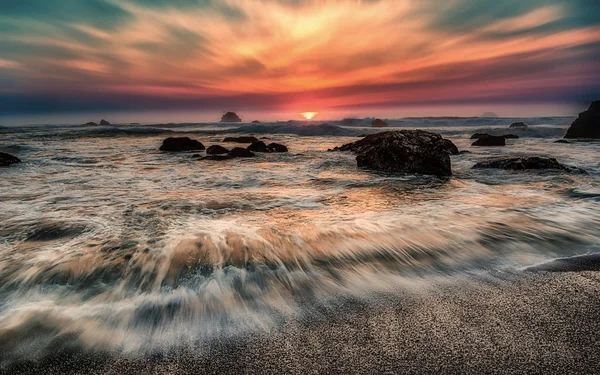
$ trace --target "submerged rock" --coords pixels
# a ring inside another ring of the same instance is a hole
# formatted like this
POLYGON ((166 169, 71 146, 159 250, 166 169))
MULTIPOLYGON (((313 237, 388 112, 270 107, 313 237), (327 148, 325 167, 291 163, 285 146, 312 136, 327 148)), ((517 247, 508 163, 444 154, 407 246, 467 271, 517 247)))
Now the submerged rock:
POLYGON ((263 153, 270 152, 270 151, 266 144, 262 141, 256 141, 246 148, 248 149, 248 150, 256 152, 261 152, 263 153))
POLYGON ((288 148, 284 145, 273 142, 267 145, 267 146, 270 150, 271 148, 271 152, 288 152, 288 148))
POLYGON ((452 176, 451 163, 448 150, 449 146, 448 141, 444 139, 438 134, 420 130, 401 130, 376 133, 357 141, 337 147, 333 151, 351 151, 357 154, 356 160, 359 167, 388 172, 415 173, 442 176, 452 176))
POLYGON ((255 155, 253 152, 247 149, 239 147, 236 147, 229 151, 228 156, 233 157, 254 157, 255 155))
POLYGON ((565 171, 571 173, 578 173, 587 174, 584 170, 574 167, 561 164, 554 158, 529 156, 527 157, 509 157, 492 159, 480 162, 476 164, 472 167, 473 169, 492 168, 496 169, 513 170, 548 169, 551 169, 565 171))
POLYGON ((0 166, 8 166, 12 164, 21 163, 20 159, 12 155, 6 153, 0 152, 0 166))
POLYGON ((255 137, 251 136, 242 136, 238 137, 226 137, 223 141, 223 142, 240 143, 253 143, 258 141, 259 140, 255 137))
POLYGON ((473 143, 472 142, 472 146, 505 146, 506 144, 505 138, 502 136, 494 136, 488 135, 487 137, 483 137, 479 138, 473 143))
POLYGON ((502 137, 506 139, 518 139, 519 137, 518 135, 514 134, 506 134, 498 136, 496 136, 486 133, 475 133, 469 138, 472 139, 478 139, 492 137, 502 137))
POLYGON ((236 157, 228 154, 219 154, 217 155, 211 155, 205 156, 200 158, 200 160, 211 160, 216 161, 227 160, 235 158, 236 157))
POLYGON ((371 122, 371 126, 374 127, 388 127, 388 123, 382 120, 377 118, 371 122))
POLYGON ((600 138, 600 100, 596 100, 591 103, 589 109, 579 114, 578 118, 572 123, 564 138, 600 138))
POLYGON ((220 122, 242 122, 241 118, 234 112, 228 112, 224 114, 221 119, 220 122))
POLYGON ((568 144, 572 143, 568 141, 563 139, 559 139, 561 140, 558 140, 552 143, 562 143, 568 144))
POLYGON ((200 142, 196 140, 191 139, 188 137, 170 137, 165 139, 159 150, 164 151, 179 152, 183 151, 204 150, 205 146, 200 142))
POLYGON ((218 154, 226 154, 230 151, 228 149, 222 146, 218 145, 212 145, 207 148, 206 153, 211 155, 218 154))
POLYGON ((107 121, 103 119, 100 121, 100 125, 110 125, 112 124, 107 121))
POLYGON ((508 127, 511 128, 519 128, 526 129, 528 126, 523 122, 514 122, 508 127))

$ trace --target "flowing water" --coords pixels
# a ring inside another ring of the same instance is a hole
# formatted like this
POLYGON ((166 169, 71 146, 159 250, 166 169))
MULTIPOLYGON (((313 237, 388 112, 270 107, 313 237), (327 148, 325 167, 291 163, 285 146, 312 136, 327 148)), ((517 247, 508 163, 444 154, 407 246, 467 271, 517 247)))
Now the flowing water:
POLYGON ((352 154, 332 152, 326 150, 357 139, 357 135, 375 131, 369 128, 294 123, 249 125, 237 128, 211 124, 99 127, 55 126, 1 129, 0 150, 19 156, 25 162, 0 170, 0 351, 4 352, 0 366, 19 359, 36 359, 68 340, 88 350, 116 351, 137 355, 252 332, 270 332, 315 304, 324 303, 338 295, 366 296, 373 292, 409 288, 413 282, 467 273, 519 270, 559 257, 600 252, 600 142, 556 143, 573 119, 552 118, 539 120, 527 130, 509 130, 497 120, 451 119, 447 120, 413 119, 392 124, 438 132, 471 153, 452 156, 453 178, 445 179, 414 175, 389 175, 358 169, 352 154), (164 153, 157 150, 166 136, 188 135, 208 145, 220 143, 225 135, 250 133, 289 146, 290 153, 260 154, 255 158, 200 162, 188 153, 164 153), (588 171, 588 176, 544 171, 516 172, 470 168, 478 161, 493 155, 546 155, 588 171), (471 147, 470 135, 480 131, 519 134, 522 138, 509 140, 506 148, 471 147))

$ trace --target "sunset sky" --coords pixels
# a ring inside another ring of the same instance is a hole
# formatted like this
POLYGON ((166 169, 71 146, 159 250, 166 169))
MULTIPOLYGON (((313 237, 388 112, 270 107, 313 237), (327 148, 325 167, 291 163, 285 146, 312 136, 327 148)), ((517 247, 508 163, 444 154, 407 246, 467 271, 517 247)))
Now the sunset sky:
MULTIPOLYGON (((530 105, 551 111, 555 108, 574 107, 600 96, 600 0, 495 0, 396 0, 392 1, 208 0, 22 0, 0 2, 0 117, 28 114, 162 110, 221 112, 227 110, 289 114, 305 111, 364 114, 383 108, 488 108, 530 105)), ((467 115, 459 110, 452 114, 467 115)))

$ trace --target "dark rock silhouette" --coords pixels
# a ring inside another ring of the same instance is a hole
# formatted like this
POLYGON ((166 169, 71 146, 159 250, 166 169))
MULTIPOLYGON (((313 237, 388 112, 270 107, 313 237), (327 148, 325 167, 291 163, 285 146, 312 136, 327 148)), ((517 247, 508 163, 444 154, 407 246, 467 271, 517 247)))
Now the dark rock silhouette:
POLYGON ((234 112, 228 112, 224 114, 221 119, 220 122, 242 122, 241 118, 234 112))
POLYGON ((471 168, 475 169, 490 168, 509 170, 519 170, 542 169, 549 169, 565 171, 571 173, 578 173, 587 174, 584 170, 574 167, 561 164, 555 158, 537 157, 530 157, 511 157, 491 159, 477 163, 471 168))
POLYGON ((571 125, 564 138, 600 138, 600 100, 596 100, 591 103, 589 109, 580 113, 578 117, 571 125))
POLYGON ((8 166, 12 164, 21 163, 20 159, 12 155, 6 153, 0 152, 0 166, 8 166))
POLYGON ((200 142, 196 140, 191 139, 188 137, 170 137, 165 139, 159 150, 164 151, 179 152, 183 151, 204 150, 205 146, 200 142))
POLYGON ((495 118, 499 117, 496 113, 492 112, 485 112, 479 117, 495 118))
POLYGON ((94 122, 88 122, 83 125, 90 126, 97 126, 98 124, 94 122))
POLYGON ((112 124, 107 121, 103 119, 100 121, 100 125, 110 125, 112 124))
POLYGON ((461 155, 463 154, 467 154, 472 152, 467 150, 466 150, 462 150, 458 153, 461 154, 461 155))
POLYGON ((420 130, 400 130, 383 132, 369 135, 360 140, 334 148, 334 151, 350 151, 356 153, 357 166, 380 171, 388 172, 415 173, 439 176, 452 176, 451 163, 448 148, 448 143, 438 134, 420 130))
POLYGON ((273 143, 268 144, 267 147, 273 152, 288 152, 288 148, 284 145, 276 143, 273 142, 273 143))
POLYGON ((371 126, 374 127, 388 127, 388 123, 382 120, 377 118, 371 122, 371 126))
POLYGON ((505 138, 506 139, 519 139, 519 136, 514 134, 506 134, 501 136, 505 138))
POLYGON ((236 147, 229 151, 228 156, 233 157, 254 157, 255 155, 253 152, 247 149, 239 147, 236 147))
POLYGON ((258 141, 259 140, 255 137, 251 136, 242 136, 238 137, 226 137, 223 141, 223 142, 240 143, 253 143, 258 141))
POLYGON ((508 127, 511 128, 519 128, 526 129, 527 127, 527 125, 523 122, 514 122, 508 127))
POLYGON ((447 139, 443 139, 442 142, 444 143, 444 147, 445 151, 449 153, 451 155, 455 155, 459 154, 459 151, 457 146, 451 141, 447 139))
POLYGON ((256 141, 246 148, 248 149, 248 150, 256 152, 261 152, 263 153, 270 152, 270 150, 267 146, 263 141, 256 141))
MULTIPOLYGON (((469 138, 472 139, 479 139, 481 138, 496 137, 487 133, 475 133, 469 138)), ((506 139, 518 139, 519 137, 518 135, 512 134, 505 134, 498 137, 502 137, 506 139)))
POLYGON ((472 146, 505 146, 506 144, 505 138, 502 136, 493 136, 489 135, 486 137, 481 137, 477 139, 473 144, 472 142, 472 146))
POLYGON ((561 139, 554 142, 555 143, 560 143, 568 144, 572 143, 568 141, 563 139, 561 139))
POLYGON ((210 160, 217 161, 233 159, 236 157, 228 154, 221 154, 219 155, 211 155, 205 156, 200 158, 200 160, 210 160))
POLYGON ((257 120, 254 120, 250 123, 254 124, 258 124, 261 123, 261 122, 257 120))
POLYGON ((219 154, 226 154, 230 151, 228 149, 222 146, 218 145, 211 145, 206 149, 206 153, 210 155, 219 154))

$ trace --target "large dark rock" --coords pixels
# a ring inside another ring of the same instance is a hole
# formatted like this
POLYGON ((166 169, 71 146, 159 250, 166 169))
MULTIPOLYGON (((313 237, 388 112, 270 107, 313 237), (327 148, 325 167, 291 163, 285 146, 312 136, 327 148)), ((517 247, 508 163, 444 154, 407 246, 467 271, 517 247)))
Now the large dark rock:
POLYGON ((508 127, 511 128, 519 128, 526 129, 527 127, 527 125, 523 122, 514 122, 508 127))
POLYGON ((100 125, 111 125, 109 122, 103 119, 100 121, 100 125))
POLYGON ((288 148, 284 145, 272 142, 266 146, 272 151, 270 152, 288 152, 288 148))
POLYGON ((600 138, 600 100, 595 100, 590 105, 587 111, 580 113, 578 117, 571 125, 564 138, 600 138))
POLYGON ((163 143, 160 148, 161 151, 168 151, 177 152, 199 150, 204 150, 205 146, 200 142, 196 140, 191 139, 188 137, 169 137, 163 141, 163 143))
POLYGON ((502 136, 491 136, 491 135, 486 137, 482 137, 478 139, 473 143, 472 142, 472 146, 505 146, 506 144, 505 138, 502 136))
POLYGON ((519 136, 514 134, 505 134, 501 136, 505 138, 506 139, 519 139, 519 136))
POLYGON ((221 154, 226 154, 230 151, 228 149, 219 145, 212 145, 207 148, 206 153, 210 155, 221 154))
POLYGON ((20 159, 12 155, 6 153, 0 152, 0 166, 8 166, 12 164, 21 163, 20 159))
POLYGON ((242 136, 238 137, 226 137, 223 141, 223 142, 240 143, 253 143, 258 141, 259 140, 255 137, 251 136, 242 136))
POLYGON ((372 127, 388 127, 388 123, 380 119, 376 119, 371 122, 372 127))
POLYGON ((88 122, 83 125, 90 126, 97 126, 98 124, 94 122, 88 122))
POLYGON ((490 168, 510 170, 548 169, 559 170, 574 173, 586 173, 584 170, 559 163, 555 158, 535 157, 527 156, 529 157, 508 157, 491 159, 477 163, 471 168, 475 169, 490 168))
POLYGON ((234 112, 226 112, 222 117, 220 122, 242 122, 241 118, 234 112))
POLYGON ((247 149, 239 147, 236 147, 229 151, 228 156, 233 157, 254 157, 255 155, 253 152, 247 149))
POLYGON ((359 167, 388 172, 415 173, 442 176, 448 176, 452 174, 448 143, 438 134, 420 130, 401 130, 384 132, 369 135, 360 140, 335 148, 334 151, 351 151, 357 154, 356 160, 359 167))
POLYGON ((261 152, 263 153, 270 152, 270 150, 267 146, 263 141, 256 141, 246 148, 248 149, 248 150, 256 152, 261 152))

